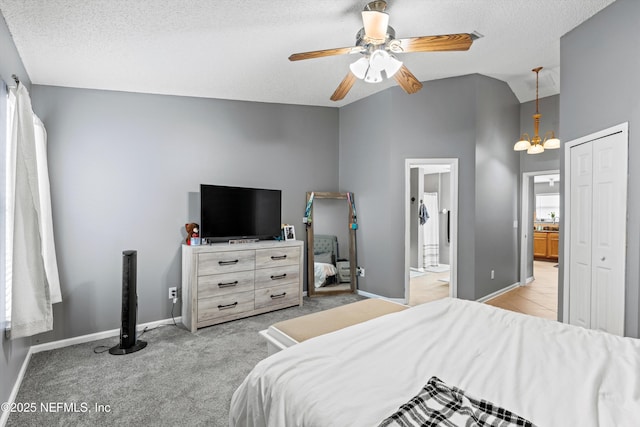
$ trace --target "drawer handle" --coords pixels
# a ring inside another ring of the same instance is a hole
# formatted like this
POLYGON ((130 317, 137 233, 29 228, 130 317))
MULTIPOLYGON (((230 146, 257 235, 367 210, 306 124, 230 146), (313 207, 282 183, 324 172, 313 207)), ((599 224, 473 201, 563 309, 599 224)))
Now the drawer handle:
POLYGON ((285 272, 284 274, 278 275, 273 275, 269 277, 273 280, 278 280, 286 278, 287 274, 285 272))
POLYGON ((227 265, 232 265, 238 263, 239 261, 237 258, 236 260, 228 261, 220 261, 218 262, 220 266, 227 265))
POLYGON ((279 260, 286 259, 287 257, 286 253, 285 255, 277 256, 271 256, 271 259, 274 260, 279 260))
POLYGON ((270 295, 271 299, 275 299, 284 298, 286 296, 286 292, 282 292, 284 293, 274 295, 270 295))
POLYGON ((222 305, 218 305, 218 309, 221 310, 229 309, 234 307, 237 306, 238 302, 235 302, 231 304, 222 305))
POLYGON ((236 281, 232 282, 222 283, 218 283, 219 288, 223 288, 236 286, 238 283, 237 279, 236 281))

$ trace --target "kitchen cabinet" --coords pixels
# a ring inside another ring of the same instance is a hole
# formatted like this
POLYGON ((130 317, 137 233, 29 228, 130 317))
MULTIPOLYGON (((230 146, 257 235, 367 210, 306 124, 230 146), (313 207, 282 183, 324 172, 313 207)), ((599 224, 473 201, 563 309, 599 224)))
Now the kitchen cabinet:
POLYGON ((558 261, 558 253, 559 233, 555 231, 534 231, 534 259, 541 260, 549 260, 558 261))

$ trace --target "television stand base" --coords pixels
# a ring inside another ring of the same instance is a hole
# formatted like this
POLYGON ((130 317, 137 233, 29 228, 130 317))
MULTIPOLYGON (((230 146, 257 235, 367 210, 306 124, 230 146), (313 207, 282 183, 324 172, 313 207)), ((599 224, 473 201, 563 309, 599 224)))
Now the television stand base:
POLYGON ((233 239, 228 241, 229 244, 235 244, 252 243, 256 243, 260 240, 258 239, 233 239))

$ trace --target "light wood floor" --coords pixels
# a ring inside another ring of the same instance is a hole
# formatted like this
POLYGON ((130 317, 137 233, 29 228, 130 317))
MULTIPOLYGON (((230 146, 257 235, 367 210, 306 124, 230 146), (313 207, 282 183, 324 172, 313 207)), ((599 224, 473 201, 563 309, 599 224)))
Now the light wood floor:
MULTIPOLYGON (((557 320, 558 276, 558 270, 555 266, 557 262, 534 261, 534 280, 527 285, 518 287, 486 302, 487 304, 513 311, 548 319, 557 320)), ((449 272, 441 273, 426 273, 420 276, 410 278, 410 296, 409 305, 412 306, 443 298, 449 296, 449 272)))
POLYGON ((558 270, 555 266, 557 262, 538 261, 534 261, 534 280, 527 285, 518 287, 486 302, 487 304, 513 311, 553 320, 557 320, 558 278, 558 270))
POLYGON ((412 306, 447 297, 449 296, 449 283, 450 271, 440 273, 426 272, 419 276, 410 278, 409 306, 412 306))

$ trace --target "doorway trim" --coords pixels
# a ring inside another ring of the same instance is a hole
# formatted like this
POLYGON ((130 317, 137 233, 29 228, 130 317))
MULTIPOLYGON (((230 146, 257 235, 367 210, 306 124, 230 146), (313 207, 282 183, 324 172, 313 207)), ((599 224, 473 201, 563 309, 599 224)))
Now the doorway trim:
POLYGON ((526 285, 528 282, 527 272, 529 251, 534 249, 528 247, 528 233, 533 233, 533 230, 529 229, 526 226, 531 215, 532 211, 532 206, 529 206, 529 199, 528 195, 530 190, 529 182, 529 178, 539 175, 560 174, 560 170, 555 170, 535 171, 522 173, 521 194, 520 243, 521 243, 520 248, 520 286, 526 285))
MULTIPOLYGON (((628 121, 615 126, 575 139, 564 144, 564 192, 562 199, 564 202, 564 212, 570 213, 571 200, 571 148, 581 144, 603 138, 618 133, 622 133, 626 140, 625 149, 627 153, 627 162, 628 160, 629 139, 628 134, 628 121)), ((570 295, 569 290, 570 279, 569 268, 567 268, 570 264, 570 244, 571 240, 570 227, 570 215, 563 215, 564 219, 561 239, 563 243, 563 255, 565 267, 563 273, 563 309, 562 322, 569 324, 569 301, 570 295)), ((627 211, 628 209, 628 195, 629 187, 627 175, 627 211)), ((625 222, 625 235, 628 230, 625 222)), ((627 174, 629 170, 627 164, 627 174)), ((625 272, 625 282, 626 280, 626 270, 625 272)))
POLYGON ((419 158, 417 159, 405 159, 405 188, 404 195, 405 231, 404 246, 405 252, 404 256, 405 260, 404 273, 405 295, 405 303, 408 304, 410 300, 410 219, 411 208, 410 197, 410 174, 411 168, 433 165, 450 165, 451 204, 450 215, 450 276, 449 297, 457 297, 457 264, 458 240, 458 158, 419 158))

